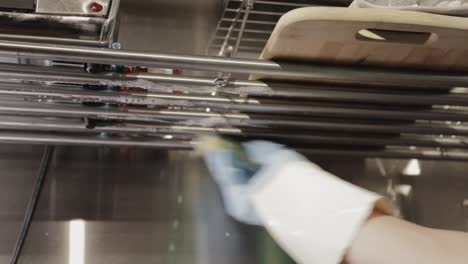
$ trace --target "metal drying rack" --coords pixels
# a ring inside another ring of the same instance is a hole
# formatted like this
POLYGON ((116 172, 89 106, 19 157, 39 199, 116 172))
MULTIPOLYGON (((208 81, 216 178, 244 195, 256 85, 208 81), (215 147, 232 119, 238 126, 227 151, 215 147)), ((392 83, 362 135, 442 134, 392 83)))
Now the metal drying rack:
POLYGON ((324 5, 331 6, 348 6, 351 2, 346 0, 324 1, 298 0, 283 1, 279 0, 226 0, 221 18, 218 23, 214 34, 209 46, 209 54, 223 56, 229 47, 241 56, 248 57, 258 57, 281 16, 290 11, 297 8, 324 5))
POLYGON ((468 110, 468 92, 464 89, 451 87, 468 87, 468 76, 441 72, 428 75, 417 72, 404 72, 375 69, 359 69, 344 66, 302 65, 238 57, 238 52, 254 51, 249 38, 258 39, 258 48, 263 46, 270 31, 252 27, 268 23, 271 31, 276 21, 260 23, 258 16, 269 16, 278 19, 282 13, 265 7, 272 6, 283 8, 283 12, 304 5, 305 0, 300 3, 268 1, 234 0, 228 1, 211 46, 218 56, 199 56, 159 53, 146 53, 114 49, 108 49, 0 40, 0 56, 62 63, 54 66, 0 64, 0 142, 8 143, 142 147, 153 148, 189 149, 197 145, 197 135, 216 133, 244 140, 258 138, 279 141, 308 154, 342 156, 468 160, 468 110), (133 71, 138 67, 180 69, 183 75, 133 71), (266 82, 239 77, 252 74, 280 78, 285 81, 266 82), (69 66, 73 65, 98 65, 99 71, 69 66), (184 70, 207 73, 203 77, 184 74, 184 70), (288 78, 300 78, 308 83, 287 82, 288 78), (122 71, 123 66, 131 67, 132 71, 122 71))

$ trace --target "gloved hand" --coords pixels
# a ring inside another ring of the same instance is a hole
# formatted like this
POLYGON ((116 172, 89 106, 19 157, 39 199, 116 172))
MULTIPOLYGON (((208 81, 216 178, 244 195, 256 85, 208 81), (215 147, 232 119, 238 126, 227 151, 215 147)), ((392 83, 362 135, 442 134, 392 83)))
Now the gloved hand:
POLYGON ((219 186, 223 199, 226 212, 235 219, 240 222, 253 225, 263 225, 252 205, 251 196, 268 181, 279 168, 289 162, 296 161, 307 161, 303 156, 294 151, 287 149, 282 145, 266 141, 252 141, 241 144, 218 137, 207 137, 201 139, 198 149, 202 152, 208 168, 214 180, 219 186))
POLYGON ((240 222, 257 225, 264 225, 281 247, 298 263, 336 264, 341 262, 356 233, 375 210, 391 214, 391 208, 380 195, 368 191, 346 182, 323 170, 296 152, 278 144, 264 141, 253 141, 241 144, 215 137, 200 140, 199 148, 203 153, 208 167, 214 179, 220 188, 227 213, 240 222))

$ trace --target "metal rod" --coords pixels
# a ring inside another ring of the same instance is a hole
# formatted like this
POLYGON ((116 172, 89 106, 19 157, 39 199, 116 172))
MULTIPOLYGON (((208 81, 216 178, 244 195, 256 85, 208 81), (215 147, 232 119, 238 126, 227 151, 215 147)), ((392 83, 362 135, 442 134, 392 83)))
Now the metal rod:
POLYGON ((115 41, 116 41, 117 37, 118 24, 119 20, 118 17, 120 8, 120 4, 121 0, 112 0, 111 5, 111 7, 109 11, 108 17, 101 33, 101 40, 105 40, 111 44, 115 41))
MULTIPOLYGON (((43 82, 66 83, 83 84, 102 85, 102 83, 111 80, 118 78, 111 75, 101 74, 89 74, 80 69, 73 69, 61 67, 42 67, 26 65, 16 65, 0 64, 0 79, 20 81, 38 81, 43 82)), ((135 80, 130 77, 122 77, 126 80, 135 80)))
POLYGON ((334 122, 332 121, 316 121, 286 120, 279 118, 275 119, 266 119, 256 118, 254 119, 245 119, 243 120, 229 119, 226 123, 235 125, 241 127, 261 127, 284 128, 295 128, 305 130, 334 132, 338 131, 356 133, 406 133, 425 134, 448 135, 468 135, 468 127, 461 125, 438 123, 437 124, 424 122, 398 124, 398 123, 382 124, 374 122, 373 124, 356 122, 352 123, 348 121, 339 120, 334 122))
POLYGON ((37 133, 22 133, 0 132, 0 142, 7 144, 37 144, 58 145, 81 146, 97 146, 120 147, 131 147, 154 148, 186 149, 190 149, 194 146, 192 142, 180 142, 168 140, 142 140, 138 141, 134 140, 133 141, 122 139, 108 138, 100 136, 92 137, 68 136, 52 135, 37 133))
POLYGON ((53 45, 46 45, 34 43, 9 42, 3 41, 0 44, 0 54, 7 56, 56 60, 80 62, 87 63, 91 62, 109 64, 120 64, 151 67, 163 67, 218 72, 220 69, 229 71, 231 70, 248 73, 248 69, 260 68, 274 70, 280 70, 280 66, 273 62, 254 60, 213 57, 207 56, 188 56, 172 54, 161 54, 108 49, 101 49, 80 47, 53 45))
POLYGON ((464 151, 455 151, 433 150, 416 150, 396 149, 374 150, 354 150, 332 149, 328 149, 310 148, 308 149, 298 149, 298 151, 307 155, 326 156, 335 156, 350 157, 348 156, 361 157, 388 158, 409 159, 439 160, 449 160, 464 161, 468 160, 468 153, 464 151))
MULTIPOLYGON (((265 25, 274 27, 275 25, 276 27, 277 22, 268 21, 254 20, 248 20, 247 23, 250 24, 265 25)), ((224 18, 220 20, 223 22, 230 22, 230 23, 234 21, 234 19, 224 18)), ((236 23, 238 23, 237 21, 236 23)))
POLYGON ((432 147, 455 148, 463 149, 468 148, 468 139, 464 138, 458 138, 433 136, 413 135, 391 136, 368 136, 364 137, 357 135, 325 135, 315 132, 308 134, 295 133, 293 138, 290 133, 280 132, 272 132, 267 129, 249 129, 227 128, 215 128, 180 126, 155 126, 126 123, 110 124, 105 124, 96 123, 94 127, 88 128, 84 122, 70 122, 70 120, 59 119, 55 121, 29 118, 21 118, 9 119, 4 117, 0 117, 0 129, 5 130, 38 131, 75 133, 109 133, 113 134, 118 133, 135 133, 161 137, 166 135, 181 134, 197 134, 216 133, 224 135, 232 135, 246 137, 259 137, 290 142, 296 142, 350 146, 409 146, 432 147))
MULTIPOLYGON (((261 52, 263 49, 263 47, 257 47, 242 45, 239 49, 240 51, 251 52, 261 52)), ((213 45, 209 48, 214 49, 218 49, 222 46, 220 45, 213 45)))
MULTIPOLYGON (((237 36, 236 42, 231 56, 235 57, 237 54, 239 50, 240 44, 242 40, 247 21, 249 16, 252 11, 253 5, 253 0, 244 0, 245 4, 245 10, 241 25, 240 30, 237 36)), ((238 11, 242 12, 242 8, 238 11)), ((235 23, 233 23, 233 26, 235 26, 235 23)), ((230 38, 228 36, 228 42, 230 38)))
MULTIPOLYGON (((306 3, 308 4, 289 2, 275 1, 271 1, 257 0, 258 4, 266 5, 269 6, 276 5, 280 6, 299 7, 322 6, 325 4, 322 3, 327 3, 324 5, 344 6, 345 7, 349 6, 350 2, 349 0, 339 0, 329 1, 331 0, 325 1, 315 1, 315 3, 306 3)), ((243 0, 241 0, 229 0, 232 2, 239 2, 243 0)), ((302 2, 300 1, 295 1, 298 2, 302 2)))
POLYGON ((124 109, 119 109, 112 107, 101 108, 91 107, 87 108, 74 106, 60 106, 52 104, 45 105, 45 104, 32 103, 25 105, 24 103, 20 104, 14 104, 5 102, 0 104, 0 112, 2 113, 20 115, 55 117, 69 117, 101 119, 134 121, 170 123, 176 121, 198 120, 217 119, 215 118, 239 119, 248 118, 247 116, 239 114, 221 114, 183 111, 161 110, 150 110, 130 108, 124 109))
MULTIPOLYGON (((209 49, 211 48, 208 48, 213 46, 213 42, 215 38, 216 34, 213 34, 208 43, 207 48, 207 54, 209 50, 209 49)), ((223 11, 221 17, 224 18, 226 13, 226 8, 228 7, 229 3, 229 1, 225 1, 223 8, 223 11)), ((223 22, 222 19, 219 19, 217 24, 215 32, 218 32, 220 30, 222 22, 223 22)))
MULTIPOLYGON (((348 87, 339 88, 335 87, 329 89, 325 86, 320 86, 312 84, 302 87, 283 85, 269 85, 265 83, 256 81, 230 81, 225 87, 215 88, 213 79, 209 78, 182 77, 166 75, 152 75, 148 74, 136 75, 122 75, 114 79, 112 76, 87 74, 71 75, 60 74, 56 72, 48 73, 38 73, 20 72, 20 69, 16 72, 2 71, 0 68, 0 75, 12 80, 17 79, 43 81, 59 80, 63 82, 78 82, 97 85, 110 85, 140 87, 152 92, 162 92, 181 91, 195 93, 209 94, 215 91, 236 96, 242 95, 308 99, 320 101, 388 104, 416 106, 421 105, 449 105, 468 106, 468 94, 452 93, 443 94, 439 93, 413 93, 413 94, 403 91, 399 94, 395 92, 391 93, 385 92, 367 92, 353 91, 348 87), (141 82, 137 80, 146 80, 152 82, 141 82), (343 91, 335 89, 343 89, 343 91)), ((0 93, 7 94, 27 95, 27 90, 34 90, 29 95, 44 96, 48 93, 55 93, 54 97, 65 97, 67 94, 77 99, 81 96, 83 100, 92 100, 93 95, 98 101, 100 97, 114 98, 113 102, 138 101, 142 104, 147 104, 141 94, 95 93, 76 90, 74 94, 69 89, 59 86, 52 86, 56 90, 51 90, 50 86, 44 86, 29 84, 0 83, 0 93)), ((233 102, 246 102, 246 99, 206 97, 202 97, 198 100, 233 102)), ((171 99, 179 99, 183 97, 179 95, 171 99)))
POLYGON ((256 113, 304 114, 323 116, 353 117, 360 118, 369 118, 373 119, 377 118, 403 120, 413 120, 417 119, 436 120, 467 121, 468 116, 468 112, 464 111, 450 110, 422 110, 414 111, 362 109, 350 107, 329 107, 301 105, 289 105, 283 101, 277 101, 282 104, 264 103, 255 99, 239 98, 229 98, 174 94, 156 93, 147 94, 131 93, 113 93, 58 89, 43 88, 39 90, 20 88, 7 88, 0 86, 0 94, 7 96, 17 96, 38 97, 42 99, 57 100, 68 100, 72 102, 92 102, 118 104, 125 104, 147 106, 176 106, 190 108, 208 108, 218 110, 239 110, 256 113))
MULTIPOLYGON (((0 65, 0 78, 7 80, 23 80, 49 82, 78 83, 83 84, 140 87, 155 92, 185 91, 186 92, 210 94, 215 91, 233 95, 242 95, 310 99, 321 101, 371 103, 377 103, 403 105, 453 105, 468 106, 468 94, 454 93, 447 92, 446 94, 425 92, 421 93, 416 92, 410 93, 404 90, 390 92, 380 91, 378 87, 374 88, 375 92, 361 92, 359 87, 343 87, 312 84, 298 85, 266 83, 259 81, 244 81, 234 80, 227 83, 225 87, 215 87, 213 78, 191 77, 178 76, 174 75, 140 74, 113 75, 103 74, 90 74, 75 70, 74 71, 51 67, 41 67, 0 65)), ((19 84, 10 84, 2 83, 1 88, 22 88, 19 84)), ((38 91, 45 87, 39 87, 28 84, 21 84, 25 87, 30 86, 38 91)))
MULTIPOLYGON (((39 97, 43 99, 67 99, 76 102, 91 102, 114 103, 149 106, 152 105, 164 105, 168 104, 173 105, 190 106, 192 102, 199 102, 203 108, 206 103, 229 103, 252 104, 259 104, 259 100, 239 97, 220 97, 193 95, 176 94, 168 93, 152 93, 130 92, 88 91, 90 90, 76 89, 75 87, 59 86, 34 85, 28 84, 18 84, 0 83, 0 95, 9 96, 39 97)), ((197 106, 198 103, 192 106, 197 106)))
MULTIPOLYGON (((283 126, 309 128, 318 126, 318 124, 313 122, 301 120, 296 116, 288 120, 277 116, 269 115, 266 119, 264 115, 250 114, 210 113, 166 110, 148 110, 133 108, 130 107, 122 110, 113 107, 101 108, 67 107, 50 104, 37 104, 11 103, 5 102, 0 104, 0 113, 20 115, 40 116, 94 118, 98 119, 125 120, 151 122, 191 122, 195 125, 208 126, 212 126, 218 124, 229 124, 235 126, 283 126)), ((412 121, 417 120, 468 121, 468 112, 452 111, 439 110, 441 111, 426 110, 418 112, 408 111, 393 111, 358 109, 332 108, 319 107, 309 107, 304 111, 308 113, 308 119, 313 116, 320 117, 332 117, 346 120, 349 118, 370 118, 374 120, 373 122, 383 122, 378 120, 392 119, 408 120, 412 121)), ((258 106, 255 105, 249 106, 249 110, 258 106)), ((265 112, 261 105, 259 112, 265 112)), ((297 113, 304 110, 295 109, 297 113)), ((286 112, 292 112, 289 110, 282 110, 286 112)))
MULTIPOLYGON (((285 14, 286 13, 280 12, 276 12, 260 11, 256 11, 254 10, 249 12, 252 14, 260 15, 264 15, 281 16, 285 14)), ((226 9, 227 12, 238 12, 237 9, 228 9, 230 8, 226 9)), ((242 13, 243 13, 247 12, 244 10, 239 11, 242 13)))
MULTIPOLYGON (((190 150, 198 143, 195 141, 130 141, 121 139, 90 137, 66 136, 54 136, 37 133, 14 133, 0 132, 0 142, 12 144, 39 144, 62 145, 79 145, 96 146, 119 147, 165 148, 190 150)), ((456 150, 419 149, 397 148, 389 148, 380 150, 358 149, 349 150, 347 149, 324 149, 317 147, 311 146, 307 148, 297 149, 299 151, 309 155, 332 156, 349 156, 370 157, 393 158, 413 158, 443 160, 458 160, 463 161, 468 160, 468 152, 456 150)))
POLYGON ((363 136, 356 135, 352 136, 340 135, 317 135, 312 134, 306 135, 296 133, 293 138, 291 135, 263 132, 245 133, 245 136, 251 137, 255 136, 263 138, 267 138, 276 140, 280 139, 289 142, 294 142, 304 144, 314 144, 350 147, 353 146, 368 147, 403 146, 428 147, 443 148, 468 149, 468 139, 464 138, 440 138, 432 136, 415 135, 387 136, 380 137, 372 136, 363 136))
MULTIPOLYGON (((183 89, 191 92, 206 91, 206 93, 210 93, 215 90, 215 78, 181 76, 177 75, 155 74, 142 73, 134 74, 89 74, 80 69, 73 69, 62 67, 45 67, 26 65, 22 65, 0 64, 0 78, 7 80, 19 80, 83 84, 100 85, 123 86, 140 87, 150 90, 154 88, 157 91, 170 91, 183 89), (139 82, 139 80, 152 81, 150 82, 139 82), (178 87, 163 84, 177 85, 178 87)), ((317 99, 317 93, 321 94, 323 90, 328 91, 341 90, 350 94, 354 93, 355 88, 361 89, 363 87, 335 86, 330 86, 313 84, 295 85, 280 83, 255 81, 233 80, 226 84, 226 88, 224 92, 231 93, 242 92, 243 94, 276 96, 300 98, 301 97, 306 98, 310 96, 317 99)), ((372 94, 379 95, 383 94, 381 87, 372 87, 375 91, 368 91, 367 94, 372 94)), ((391 94, 395 94, 399 91, 405 95, 409 95, 405 90, 396 90, 391 94)), ((417 93, 418 98, 423 98, 427 93, 426 89, 424 93, 417 93)), ((401 99, 405 99, 400 97, 393 100, 397 103, 401 99)), ((415 98, 410 98, 416 105, 419 100, 412 100, 415 98)), ((366 94, 358 94, 358 98, 366 94)), ((457 93, 457 97, 464 95, 457 93)), ((429 97, 435 97, 429 93, 429 97)), ((464 101, 463 97, 460 101, 464 101)), ((438 93, 438 95, 445 96, 438 93)))
MULTIPOLYGON (((268 40, 268 38, 243 38, 242 41, 249 42, 257 42, 261 44, 265 44, 268 40)), ((228 41, 235 41, 237 42, 239 38, 237 37, 239 36, 233 36, 228 39, 228 41)), ((220 36, 219 37, 215 37, 216 40, 224 40, 225 38, 220 36)))
MULTIPOLYGON (((298 7, 305 7, 312 6, 314 5, 306 4, 297 3, 285 2, 267 1, 257 0, 256 3, 264 5, 276 5, 281 6, 298 7)), ((243 0, 230 0, 234 2, 239 2, 243 0)))
POLYGON ((304 65, 249 59, 227 58, 204 56, 194 56, 170 54, 137 52, 119 50, 53 45, 36 44, 29 43, 0 41, 0 55, 17 57, 82 62, 90 62, 108 64, 118 64, 154 67, 172 68, 203 71, 238 73, 243 74, 251 74, 277 78, 294 79, 322 82, 394 86, 406 86, 432 88, 449 87, 457 86, 462 87, 468 85, 468 76, 443 73, 436 73, 430 74, 424 73, 389 71, 351 67, 345 67, 318 65, 304 65))
MULTIPOLYGON (((281 114, 298 115, 306 115, 310 117, 356 118, 359 119, 394 120, 427 120, 450 121, 468 121, 468 111, 458 110, 393 110, 365 109, 353 107, 339 106, 301 105, 257 103, 249 101, 247 103, 237 102, 222 102, 214 97, 210 102, 208 97, 204 98, 197 98, 196 96, 162 95, 153 94, 150 96, 124 96, 102 95, 98 96, 73 94, 65 97, 63 93, 43 93, 43 96, 50 99, 66 99, 75 100, 83 102, 94 102, 117 103, 136 105, 143 105, 162 106, 166 107, 173 106, 196 109, 206 109, 222 111, 241 111, 249 113, 281 114)), ((0 105, 0 111, 22 111, 27 110, 27 107, 19 106, 10 107, 9 105, 0 105)), ((36 96, 42 92, 19 92, 17 91, 12 93, 25 96, 30 95, 36 96)), ((44 109, 38 109, 38 114, 49 109, 44 109)), ((110 112, 106 112, 104 116, 110 114, 110 112)), ((0 92, 5 95, 8 92, 0 92)))
POLYGON ((10 260, 10 264, 17 264, 22 250, 28 234, 39 199, 43 184, 49 168, 51 159, 54 151, 54 147, 46 145, 43 154, 42 159, 38 173, 36 177, 36 181, 34 185, 32 195, 29 201, 28 205, 19 236, 14 249, 12 256, 10 260))
MULTIPOLYGON (((244 33, 264 34, 269 35, 273 32, 270 30, 256 30, 250 29, 246 29, 245 28, 244 33)), ((221 27, 217 30, 222 31, 228 31, 229 29, 230 28, 221 27)), ((235 33, 236 32, 240 31, 240 29, 234 29, 235 33)))
MULTIPOLYGON (((225 37, 223 38, 224 40, 220 50, 218 54, 218 56, 225 56, 226 52, 227 47, 228 49, 229 41, 230 39, 236 24, 239 19, 241 14, 241 10, 247 5, 247 1, 249 0, 243 0, 243 1, 239 7, 236 11, 236 14, 232 23, 225 37)), ((225 12, 229 10, 226 7, 225 12)))
POLYGON ((42 36, 22 35, 4 34, 0 34, 0 39, 4 40, 13 41, 28 41, 42 43, 55 43, 67 45, 80 45, 94 47, 98 46, 103 47, 107 47, 111 41, 107 40, 96 40, 74 39, 68 38, 48 37, 42 36))
POLYGON ((240 129, 236 128, 222 127, 217 128, 203 127, 195 127, 179 125, 157 125, 126 122, 127 123, 119 122, 112 123, 100 122, 93 123, 93 127, 88 125, 82 120, 80 120, 61 118, 57 118, 54 120, 28 117, 10 116, 0 116, 0 129, 5 130, 37 131, 52 132, 81 133, 109 133, 111 134, 122 133, 155 135, 159 136, 177 134, 212 133, 219 133, 227 135, 243 135, 244 132, 240 129))
MULTIPOLYGON (((371 133, 398 134, 402 133, 446 135, 468 135, 468 127, 463 124, 429 123, 403 124, 368 124, 356 122, 352 123, 341 121, 305 121, 283 120, 277 117, 274 119, 264 119, 257 117, 249 118, 248 116, 238 115, 224 116, 219 114, 209 113, 201 113, 177 112, 165 111, 166 116, 158 117, 158 119, 164 119, 164 123, 174 125, 184 131, 199 131, 201 130, 211 132, 216 131, 226 133, 235 133, 235 131, 245 131, 245 128, 253 128, 255 129, 264 128, 271 131, 270 127, 283 128, 287 127, 304 131, 328 132, 333 131, 338 131, 356 133, 371 133), (183 127, 176 123, 185 122, 186 124, 195 123, 197 119, 211 120, 212 127, 183 127), (189 121, 182 121, 174 117, 182 117, 189 121), (235 126, 239 128, 229 127, 235 126)), ((41 121, 37 119, 22 121, 21 116, 14 116, 9 119, 3 118, 0 123, 0 127, 15 129, 59 129, 60 124, 41 121)), ((169 132, 158 126, 150 125, 146 124, 144 129, 137 128, 133 129, 119 125, 115 128, 108 126, 94 128, 99 132, 115 132, 119 129, 124 132, 159 132, 164 133, 169 132)), ((67 126, 72 126, 66 131, 77 131, 84 126, 83 121, 67 126)), ((81 115, 71 117, 81 118, 81 115)), ((66 121, 60 121, 64 126, 66 121)))

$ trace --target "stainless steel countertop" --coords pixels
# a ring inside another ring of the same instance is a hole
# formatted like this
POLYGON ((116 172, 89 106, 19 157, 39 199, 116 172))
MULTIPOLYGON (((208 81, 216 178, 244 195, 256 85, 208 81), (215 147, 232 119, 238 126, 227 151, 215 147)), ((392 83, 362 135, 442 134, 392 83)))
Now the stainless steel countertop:
MULTIPOLYGON (((183 151, 155 151, 141 149, 74 147, 58 147, 55 152, 51 168, 46 181, 20 263, 69 263, 70 253, 82 255, 87 263, 289 263, 284 256, 278 256, 278 249, 263 229, 239 224, 224 214, 218 190, 210 178, 202 160, 192 153, 183 151), (84 235, 83 250, 75 252, 69 246, 77 237, 73 226, 77 221, 83 223, 80 235, 84 235)), ((421 177, 400 176, 401 169, 408 161, 389 160, 382 162, 385 178, 374 160, 345 159, 323 160, 316 158, 317 163, 331 172, 370 189, 384 193, 387 179, 391 177, 403 183, 412 185, 413 193, 404 205, 412 214, 407 216, 414 221, 427 226, 467 231, 466 212, 461 205, 466 196, 468 180, 464 174, 467 164, 458 162, 421 162, 421 177)), ((2 235, 0 246, 0 263, 6 263, 13 247, 42 151, 41 147, 13 146, 3 146, 0 152, 0 164, 5 172, 1 178, 1 198, 0 231, 2 235)))

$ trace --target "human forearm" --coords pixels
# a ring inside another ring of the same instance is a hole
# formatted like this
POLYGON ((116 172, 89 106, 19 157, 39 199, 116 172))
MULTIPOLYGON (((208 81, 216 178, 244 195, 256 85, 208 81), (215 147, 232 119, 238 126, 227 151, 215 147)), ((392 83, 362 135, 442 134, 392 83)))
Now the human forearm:
POLYGON ((467 263, 468 259, 468 235, 464 233, 438 230, 422 227, 394 217, 377 214, 370 218, 359 231, 347 254, 346 258, 347 264, 371 264, 375 263, 384 264, 404 264, 417 263, 434 264, 442 263, 461 264, 467 263))

